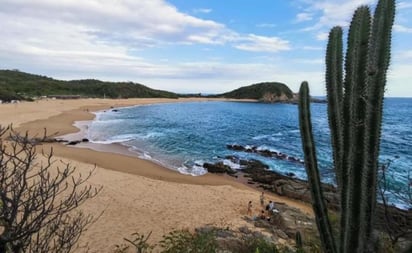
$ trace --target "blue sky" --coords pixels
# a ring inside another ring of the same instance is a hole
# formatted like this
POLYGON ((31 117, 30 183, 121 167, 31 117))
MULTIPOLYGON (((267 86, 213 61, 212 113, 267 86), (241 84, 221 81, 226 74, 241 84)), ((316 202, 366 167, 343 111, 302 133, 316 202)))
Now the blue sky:
MULTIPOLYGON (((369 4, 373 10, 377 0, 166 0, 0 0, 0 27, 2 39, 0 46, 0 69, 15 69, 62 79, 73 79, 94 78, 103 80, 140 82, 150 87, 178 92, 213 93, 221 92, 258 82, 269 81, 285 82, 296 93, 301 82, 307 79, 313 95, 324 95, 324 56, 327 33, 332 26, 342 25, 345 33, 353 11, 361 4, 369 4)), ((393 36, 392 62, 388 76, 386 96, 412 96, 411 82, 412 78, 412 18, 412 2, 408 0, 398 0, 393 36)))

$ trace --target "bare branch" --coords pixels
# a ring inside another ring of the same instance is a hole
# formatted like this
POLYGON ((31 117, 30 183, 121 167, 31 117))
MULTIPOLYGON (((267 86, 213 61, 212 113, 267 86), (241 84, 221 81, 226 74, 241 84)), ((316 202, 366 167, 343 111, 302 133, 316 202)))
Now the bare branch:
POLYGON ((75 210, 87 200, 95 197, 102 188, 87 184, 88 179, 92 176, 94 169, 90 170, 85 176, 78 174, 75 167, 63 163, 62 167, 55 166, 56 162, 53 158, 53 149, 48 153, 42 152, 44 159, 39 163, 37 156, 36 146, 44 140, 48 138, 46 130, 41 138, 30 138, 27 132, 23 135, 18 134, 10 127, 6 128, 0 127, 0 252, 69 252, 74 249, 80 236, 90 224, 97 219, 75 210))

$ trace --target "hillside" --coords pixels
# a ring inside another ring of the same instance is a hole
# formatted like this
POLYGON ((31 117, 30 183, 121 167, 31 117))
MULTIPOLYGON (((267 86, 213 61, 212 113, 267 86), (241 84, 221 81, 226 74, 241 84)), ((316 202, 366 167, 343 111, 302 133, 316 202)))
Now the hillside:
POLYGON ((141 84, 129 82, 107 82, 91 79, 66 81, 58 80, 44 76, 30 74, 14 70, 0 70, 0 100, 7 101, 15 99, 21 99, 24 97, 33 97, 53 95, 78 95, 86 97, 128 98, 144 98, 148 97, 165 98, 178 98, 177 94, 170 92, 159 90, 155 90, 141 84))
POLYGON ((266 102, 270 102, 287 101, 293 98, 293 92, 289 88, 289 87, 282 83, 276 82, 264 82, 242 87, 229 92, 218 95, 218 96, 227 98, 242 99, 255 99, 260 100, 266 102))

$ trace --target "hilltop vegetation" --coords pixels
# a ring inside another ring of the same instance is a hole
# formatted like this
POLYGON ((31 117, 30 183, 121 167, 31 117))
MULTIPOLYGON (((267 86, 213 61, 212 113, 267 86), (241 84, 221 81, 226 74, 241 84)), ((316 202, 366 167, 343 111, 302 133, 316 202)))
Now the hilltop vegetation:
POLYGON ((148 97, 165 98, 176 98, 179 96, 174 93, 166 91, 152 89, 141 84, 129 82, 107 82, 91 79, 66 81, 58 80, 44 76, 30 74, 14 70, 0 70, 0 100, 9 101, 9 100, 52 95, 78 95, 86 97, 90 97, 125 98, 144 98, 148 97))
MULTIPOLYGON (((4 101, 19 100, 29 100, 34 97, 60 95, 75 95, 83 97, 102 98, 167 98, 190 97, 202 97, 201 93, 193 94, 178 94, 166 91, 152 89, 142 84, 130 82, 108 82, 92 79, 76 80, 66 81, 54 79, 46 76, 31 74, 15 70, 0 70, 0 100, 4 101)), ((215 97, 239 99, 254 99, 266 102, 293 102, 293 92, 285 84, 277 82, 264 82, 242 87, 222 94, 207 96, 208 97, 215 97)))
POLYGON ((288 86, 282 83, 276 82, 262 82, 264 83, 259 83, 246 86, 236 89, 230 92, 225 93, 218 95, 221 97, 239 99, 253 99, 260 100, 266 102, 271 102, 284 101, 289 100, 293 98, 293 93, 288 86))

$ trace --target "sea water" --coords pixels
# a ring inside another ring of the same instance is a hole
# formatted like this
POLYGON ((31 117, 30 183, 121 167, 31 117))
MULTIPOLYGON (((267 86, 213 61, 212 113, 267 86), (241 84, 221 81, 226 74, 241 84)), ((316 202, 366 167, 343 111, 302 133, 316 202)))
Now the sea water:
MULTIPOLYGON (((239 167, 224 157, 231 155, 244 159, 257 159, 268 165, 270 169, 284 174, 291 173, 300 178, 306 179, 305 169, 302 164, 285 160, 264 157, 257 154, 226 149, 228 144, 236 144, 244 146, 255 146, 261 149, 276 151, 299 159, 303 159, 298 120, 298 109, 296 105, 290 104, 273 104, 238 102, 191 102, 185 103, 158 104, 120 108, 97 113, 95 119, 89 126, 88 137, 91 142, 100 143, 121 143, 144 158, 153 160, 165 166, 185 174, 201 175, 207 172, 202 166, 204 162, 214 162, 221 161, 235 168, 239 167)), ((393 159, 388 172, 390 176, 391 185, 402 186, 409 184, 408 175, 412 167, 412 99, 406 98, 385 98, 380 155, 381 164, 393 159)), ((330 141, 330 134, 328 125, 326 104, 318 103, 312 103, 311 108, 313 128, 322 180, 329 183, 335 182, 332 164, 330 141)))

